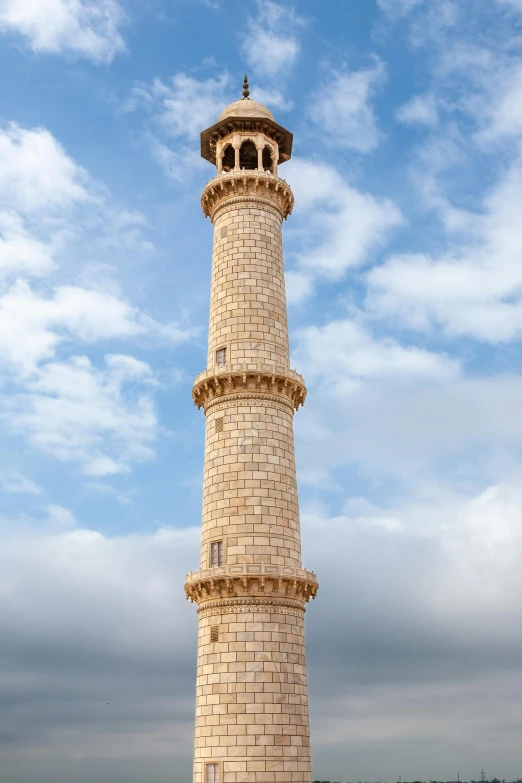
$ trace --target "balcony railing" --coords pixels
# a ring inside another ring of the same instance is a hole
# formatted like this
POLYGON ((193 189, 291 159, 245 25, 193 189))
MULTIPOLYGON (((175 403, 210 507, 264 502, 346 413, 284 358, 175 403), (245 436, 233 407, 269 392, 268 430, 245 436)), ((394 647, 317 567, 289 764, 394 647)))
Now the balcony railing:
POLYGON ((265 576, 273 578, 295 579, 302 580, 309 582, 317 582, 316 574, 305 569, 289 566, 275 565, 263 563, 261 564, 253 564, 245 563, 213 567, 194 572, 191 571, 187 576, 186 580, 188 584, 218 577, 224 577, 239 578, 245 576, 253 577, 258 576, 265 576))
POLYGON ((270 363, 247 362, 245 363, 238 363, 216 366, 207 369, 196 377, 194 382, 195 384, 218 375, 227 375, 239 373, 247 373, 251 374, 256 373, 284 376, 299 383, 304 385, 304 380, 302 375, 282 364, 270 363))

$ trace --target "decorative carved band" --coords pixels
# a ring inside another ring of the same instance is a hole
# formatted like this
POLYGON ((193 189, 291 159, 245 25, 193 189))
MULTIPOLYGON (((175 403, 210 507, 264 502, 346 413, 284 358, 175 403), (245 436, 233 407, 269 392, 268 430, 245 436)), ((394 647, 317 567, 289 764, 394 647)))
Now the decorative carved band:
POLYGON ((277 599, 267 599, 250 598, 248 599, 234 599, 211 601, 198 608, 198 613, 201 618, 220 615, 231 614, 257 613, 274 614, 283 614, 302 618, 305 614, 306 610, 303 604, 287 600, 277 599))
POLYGON ((192 393, 194 402, 199 409, 218 399, 247 391, 268 394, 279 398, 283 401, 291 403, 293 409, 298 410, 304 403, 306 396, 306 389, 302 376, 295 372, 278 367, 267 365, 239 365, 235 366, 225 367, 208 370, 196 378, 192 393))
POLYGON ((186 598, 199 604, 225 597, 231 598, 264 597, 293 599, 308 602, 310 598, 315 599, 318 589, 318 583, 315 573, 299 568, 262 564, 241 564, 211 568, 189 573, 185 587, 186 598))
POLYGON ((236 208, 238 204, 250 204, 257 208, 270 213, 274 215, 277 219, 282 220, 283 217, 280 209, 274 205, 272 201, 258 196, 243 195, 239 196, 224 198, 216 207, 212 215, 212 223, 215 224, 218 217, 227 212, 227 210, 236 208))
POLYGON ((277 402, 272 399, 270 394, 246 394, 236 394, 232 397, 217 398, 206 405, 204 413, 208 414, 210 410, 219 411, 240 406, 250 406, 260 404, 266 408, 273 408, 286 413, 290 412, 293 416, 294 410, 293 405, 289 402, 277 402))
POLYGON ((206 185, 203 192, 201 202, 204 214, 214 220, 215 212, 222 204, 230 199, 241 198, 247 196, 252 199, 261 199, 276 207, 285 220, 293 210, 294 199, 291 189, 285 181, 269 172, 243 170, 223 173, 217 176, 206 185))

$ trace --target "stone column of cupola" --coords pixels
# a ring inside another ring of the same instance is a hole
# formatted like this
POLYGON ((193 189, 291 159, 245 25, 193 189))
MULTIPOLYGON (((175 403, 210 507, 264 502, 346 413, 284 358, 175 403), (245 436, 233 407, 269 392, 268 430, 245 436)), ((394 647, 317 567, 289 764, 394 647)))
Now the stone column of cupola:
POLYGON ((226 148, 231 147, 234 151, 234 170, 239 171, 243 170, 240 156, 242 144, 246 141, 252 141, 256 148, 257 152, 257 171, 263 171, 268 170, 277 177, 277 161, 279 153, 278 146, 273 140, 269 140, 261 134, 237 133, 219 141, 217 145, 216 154, 216 166, 218 175, 223 174, 223 159, 226 148), (271 164, 267 169, 263 164, 263 153, 266 148, 270 150, 271 164))

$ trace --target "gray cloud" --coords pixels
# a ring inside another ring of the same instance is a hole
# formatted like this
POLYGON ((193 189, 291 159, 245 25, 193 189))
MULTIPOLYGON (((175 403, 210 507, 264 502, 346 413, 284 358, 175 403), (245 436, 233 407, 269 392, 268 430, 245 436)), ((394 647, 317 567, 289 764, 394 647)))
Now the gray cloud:
MULTIPOLYGON (((487 562, 480 560, 482 527, 467 526, 464 500, 458 513, 445 511, 448 532, 439 536, 410 528, 408 508, 372 510, 372 516, 304 514, 305 564, 317 570, 322 591, 307 613, 307 628, 315 775, 343 780, 429 776, 428 767, 441 777, 454 777, 452 764, 460 763, 462 776, 475 776, 483 763, 508 777, 516 775, 518 760, 512 738, 522 728, 517 698, 522 696, 522 653, 519 560, 522 544, 515 534, 509 542, 510 558, 503 543, 491 543, 487 562), (392 531, 374 521, 395 516, 404 526, 392 531), (485 749, 486 759, 476 757, 478 747, 485 749)), ((0 732, 4 780, 14 783, 96 780, 160 783, 185 780, 190 775, 195 682, 196 612, 183 598, 182 587, 186 568, 197 562, 198 531, 162 531, 156 535, 112 538, 79 530, 45 534, 28 530, 17 538, 11 526, 3 532, 0 559, 0 712, 4 717, 0 732)))

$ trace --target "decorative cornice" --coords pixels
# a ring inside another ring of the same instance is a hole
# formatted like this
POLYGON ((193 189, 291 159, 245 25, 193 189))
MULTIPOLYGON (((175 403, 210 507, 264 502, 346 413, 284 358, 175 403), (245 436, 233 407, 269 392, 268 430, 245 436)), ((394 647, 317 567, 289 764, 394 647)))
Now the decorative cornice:
POLYGON ((292 150, 293 134, 288 131, 273 120, 266 118, 255 118, 250 116, 226 117, 201 133, 201 154, 203 158, 214 164, 216 163, 216 145, 219 139, 223 139, 236 132, 260 133, 277 142, 279 149, 279 164, 290 159, 292 150))
POLYGON ((291 405, 292 409, 298 410, 306 398, 306 388, 302 376, 296 372, 279 365, 256 364, 248 364, 228 365, 207 370, 199 375, 195 380, 192 394, 194 402, 198 409, 202 407, 206 410, 210 403, 223 398, 241 394, 245 392, 252 392, 273 396, 291 405))
POLYGON ((259 597, 266 598, 284 598, 297 600, 307 603, 311 598, 315 599, 318 589, 318 583, 315 573, 295 567, 264 564, 238 564, 206 569, 188 574, 185 586, 186 599, 200 604, 225 597, 230 599, 238 597, 243 599, 259 597))
POLYGON ((231 201, 241 201, 245 200, 264 201, 273 207, 277 208, 279 214, 285 219, 291 214, 294 203, 293 193, 285 181, 269 172, 242 170, 222 173, 210 181, 204 188, 201 200, 202 208, 205 215, 213 220, 218 209, 231 201))
POLYGON ((220 615, 231 614, 259 613, 270 614, 275 613, 289 615, 297 617, 303 617, 306 611, 305 607, 302 602, 279 599, 253 598, 239 598, 237 599, 231 599, 210 601, 199 607, 197 611, 201 618, 220 615))

